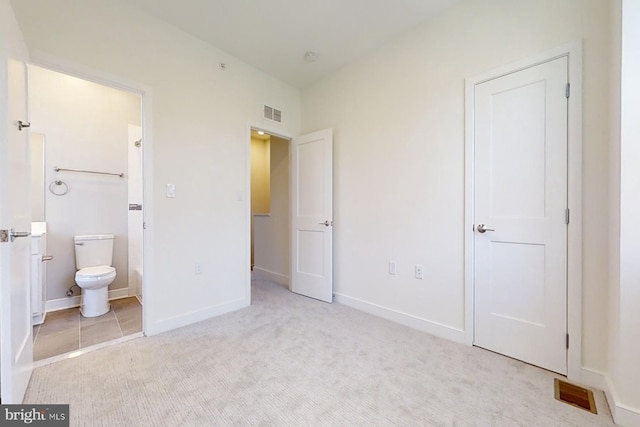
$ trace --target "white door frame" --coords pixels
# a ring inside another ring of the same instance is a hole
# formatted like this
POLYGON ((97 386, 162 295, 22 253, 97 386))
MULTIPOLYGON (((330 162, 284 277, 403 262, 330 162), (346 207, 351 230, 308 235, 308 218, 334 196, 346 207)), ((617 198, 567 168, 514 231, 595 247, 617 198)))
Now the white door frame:
POLYGON ((541 54, 494 69, 465 80, 465 233, 465 343, 473 346, 474 332, 474 243, 475 234, 472 229, 474 214, 474 151, 475 147, 474 134, 474 90, 476 85, 512 73, 564 56, 568 58, 569 69, 568 74, 571 87, 571 95, 568 102, 568 207, 571 213, 567 239, 568 256, 567 261, 567 330, 570 337, 570 343, 567 354, 568 379, 580 381, 582 369, 582 41, 576 41, 541 54))
MULTIPOLYGON (((246 165, 246 188, 245 192, 247 200, 246 207, 246 231, 247 239, 246 246, 245 293, 248 297, 249 303, 251 300, 251 218, 252 216, 251 209, 251 131, 253 130, 266 132, 265 133, 288 141, 288 152, 291 153, 291 141, 293 137, 275 130, 264 123, 259 124, 251 122, 247 124, 246 137, 246 157, 245 161, 246 165)), ((288 277, 288 289, 290 290, 291 284, 290 277, 288 277)), ((291 182, 289 188, 289 200, 291 200, 291 182)), ((289 229, 291 226, 291 215, 289 211, 289 229)))
POLYGON ((113 88, 135 93, 141 96, 142 112, 142 120, 141 124, 145 147, 143 151, 143 213, 145 228, 143 235, 143 257, 144 273, 142 283, 143 294, 145 297, 142 331, 145 336, 154 318, 154 308, 152 303, 155 299, 156 287, 148 286, 154 279, 154 270, 150 268, 154 250, 153 197, 153 172, 152 103, 152 90, 150 86, 135 82, 67 60, 52 55, 37 51, 32 51, 30 57, 30 64, 113 88))

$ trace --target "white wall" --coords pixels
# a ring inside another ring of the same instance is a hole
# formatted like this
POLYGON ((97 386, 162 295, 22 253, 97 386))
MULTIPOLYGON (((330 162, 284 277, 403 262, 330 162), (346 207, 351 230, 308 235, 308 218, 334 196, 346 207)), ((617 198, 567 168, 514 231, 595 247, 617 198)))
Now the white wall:
POLYGON ((269 278, 283 284, 288 284, 289 266, 289 236, 290 232, 289 221, 289 141, 273 136, 270 139, 270 193, 271 199, 270 216, 255 217, 255 263, 254 272, 265 274, 269 278))
MULTIPOLYGON (((640 4, 635 0, 622 0, 621 40, 621 63, 615 64, 620 90, 619 95, 614 98, 618 103, 614 105, 618 120, 612 125, 612 195, 611 199, 612 227, 611 245, 612 257, 609 327, 609 362, 608 369, 611 383, 610 398, 617 404, 612 408, 616 421, 624 425, 638 425, 640 420, 640 372, 637 368, 640 352, 640 277, 640 229, 637 224, 640 216, 640 171, 638 167, 640 163, 640 123, 637 116, 640 103, 640 33, 640 4)), ((620 49, 619 45, 613 49, 620 49)))
POLYGON ((153 209, 145 212, 145 241, 153 241, 152 247, 145 247, 145 326, 148 334, 179 326, 249 304, 249 264, 248 123, 279 134, 294 135, 299 133, 299 91, 245 64, 225 53, 136 9, 124 0, 19 0, 13 4, 20 25, 30 48, 72 61, 151 88, 152 122, 145 135, 145 148, 150 150, 152 164, 144 167, 150 174, 145 201, 152 199, 153 209), (262 117, 264 104, 279 106, 283 112, 283 124, 265 121, 262 117), (176 184, 176 198, 165 198, 166 183, 176 184), (202 274, 195 276, 194 265, 201 262, 202 274), (219 69, 220 62, 226 63, 226 72, 219 69))
MULTIPOLYGON (((115 234, 113 264, 117 273, 116 279, 110 286, 110 290, 128 287, 128 232, 127 228, 128 158, 127 148, 128 124, 141 124, 141 101, 138 95, 89 82, 38 67, 29 66, 29 105, 32 130, 46 136, 45 181, 47 189, 51 181, 60 180, 67 184, 69 192, 61 197, 46 190, 46 220, 48 224, 48 253, 54 257, 47 267, 46 297, 48 301, 66 297, 66 292, 75 282, 74 277, 76 270, 73 236, 84 234, 115 234), (126 174, 123 178, 111 176, 70 172, 54 171, 55 166, 65 168, 126 174)), ((62 187, 53 187, 57 191, 62 191, 62 187)))
POLYGON ((606 310, 608 262, 606 250, 608 225, 609 47, 609 0, 543 0, 537 1, 477 0, 462 2, 419 28, 394 40, 372 54, 303 92, 303 133, 330 127, 334 129, 335 238, 334 242, 335 290, 338 295, 387 309, 444 336, 461 338, 464 327, 464 126, 464 79, 582 38, 584 42, 584 83, 583 206, 584 210, 583 265, 583 366, 602 370, 606 368, 607 324, 606 310), (424 280, 414 280, 414 264, 424 265, 424 280), (397 260, 397 276, 387 275, 388 260, 397 260))
POLYGON ((46 196, 45 179, 45 135, 31 131, 29 144, 31 173, 30 174, 30 193, 32 222, 45 222, 45 200, 46 196))

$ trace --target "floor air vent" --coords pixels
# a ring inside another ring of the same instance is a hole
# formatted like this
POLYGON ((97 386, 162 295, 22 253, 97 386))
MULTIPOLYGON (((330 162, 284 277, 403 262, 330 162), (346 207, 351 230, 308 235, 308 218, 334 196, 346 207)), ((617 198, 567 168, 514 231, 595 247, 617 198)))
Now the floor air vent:
POLYGON ((264 106, 264 117, 267 119, 280 123, 282 122, 282 114, 281 110, 276 109, 272 107, 265 105, 264 106))
POLYGON ((555 398, 560 401, 585 410, 589 411, 594 414, 597 414, 597 411, 592 391, 582 387, 557 379, 554 380, 555 398))

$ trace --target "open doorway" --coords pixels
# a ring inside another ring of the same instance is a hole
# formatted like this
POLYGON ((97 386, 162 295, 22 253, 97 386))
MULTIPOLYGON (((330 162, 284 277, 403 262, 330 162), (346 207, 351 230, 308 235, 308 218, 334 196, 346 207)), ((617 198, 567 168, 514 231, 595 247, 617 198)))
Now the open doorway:
POLYGON ((142 98, 140 93, 97 83, 31 64, 28 68, 30 129, 32 136, 38 136, 39 160, 31 163, 32 206, 39 209, 34 214, 33 236, 41 241, 42 253, 31 256, 34 264, 47 258, 37 283, 31 285, 39 299, 31 304, 40 311, 33 313, 34 360, 38 361, 85 351, 112 341, 142 335, 141 277, 142 273, 142 199, 143 177, 142 161, 144 148, 142 98), (104 286, 104 298, 87 298, 86 290, 105 282, 108 276, 114 279, 104 286), (96 258, 94 247, 111 255, 108 261, 96 258), (88 262, 78 262, 79 250, 88 262), (103 251, 106 241, 111 249, 103 251))
POLYGON ((254 275, 280 284, 289 287, 290 239, 290 197, 289 140, 277 136, 258 129, 252 129, 250 147, 251 171, 251 269, 254 275))
POLYGON ((248 147, 249 157, 250 192, 253 201, 249 210, 250 239, 247 243, 247 261, 256 279, 261 277, 286 286, 290 291, 326 302, 333 302, 333 129, 325 129, 288 139, 284 139, 258 129, 252 129, 248 147), (268 188, 269 196, 254 194, 252 189, 268 188), (251 145, 256 147, 253 155, 251 145), (268 166, 268 178, 265 171, 268 166))

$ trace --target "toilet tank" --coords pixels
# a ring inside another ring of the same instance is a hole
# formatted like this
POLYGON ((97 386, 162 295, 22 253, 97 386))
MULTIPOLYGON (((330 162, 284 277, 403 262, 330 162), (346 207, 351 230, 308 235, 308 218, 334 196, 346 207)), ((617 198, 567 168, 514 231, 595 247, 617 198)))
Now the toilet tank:
POLYGON ((112 266, 113 250, 113 244, 114 236, 110 234, 97 234, 95 235, 84 235, 74 236, 74 240, 76 264, 78 270, 86 267, 97 266, 112 266))

